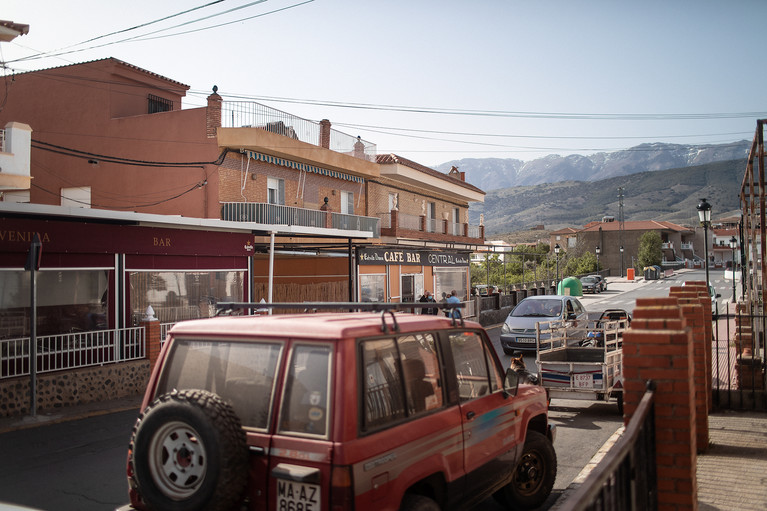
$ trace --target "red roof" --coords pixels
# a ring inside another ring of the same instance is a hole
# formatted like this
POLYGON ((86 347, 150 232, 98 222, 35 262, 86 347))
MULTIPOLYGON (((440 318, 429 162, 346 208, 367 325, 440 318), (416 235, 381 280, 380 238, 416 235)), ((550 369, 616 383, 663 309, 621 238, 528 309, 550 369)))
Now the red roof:
POLYGON ((427 174, 452 183, 457 184, 471 190, 484 194, 484 191, 466 182, 456 178, 430 168, 403 157, 402 157, 392 153, 388 154, 380 154, 376 156, 376 162, 379 164, 399 164, 427 174))

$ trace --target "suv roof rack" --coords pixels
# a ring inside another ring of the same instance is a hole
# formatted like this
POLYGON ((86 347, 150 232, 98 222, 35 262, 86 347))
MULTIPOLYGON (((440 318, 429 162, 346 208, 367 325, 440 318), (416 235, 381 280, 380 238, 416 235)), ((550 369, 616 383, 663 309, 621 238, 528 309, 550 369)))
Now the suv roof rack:
POLYGON ((273 303, 256 302, 218 302, 216 316, 223 315, 236 310, 245 310, 266 311, 274 309, 304 309, 304 312, 317 312, 321 310, 327 310, 351 312, 382 312, 382 331, 387 333, 386 313, 392 317, 394 331, 400 331, 394 313, 398 311, 416 309, 454 309, 454 314, 450 314, 455 327, 460 320, 460 326, 464 326, 464 319, 461 313, 462 303, 438 303, 418 302, 414 303, 392 302, 280 302, 273 303))

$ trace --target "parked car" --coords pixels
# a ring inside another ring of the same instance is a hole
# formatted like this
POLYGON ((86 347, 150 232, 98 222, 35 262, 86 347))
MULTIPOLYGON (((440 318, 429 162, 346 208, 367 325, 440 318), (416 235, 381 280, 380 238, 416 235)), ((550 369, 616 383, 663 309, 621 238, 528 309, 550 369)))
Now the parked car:
MULTIPOLYGON (((708 286, 708 290, 711 302, 712 319, 717 320, 719 315, 718 308, 718 301, 717 299, 721 297, 721 294, 717 293, 713 285, 709 281, 708 286)), ((684 286, 688 283, 686 281, 681 284, 684 286)))
POLYGON ((582 289, 582 293, 589 293, 596 294, 601 292, 601 285, 598 279, 594 276, 586 276, 580 278, 582 289))
MULTIPOLYGON (((572 341, 582 340, 586 335, 587 312, 579 300, 573 296, 559 295, 538 295, 525 298, 510 312, 501 329, 501 345, 504 353, 510 354, 516 351, 535 351, 537 346, 536 331, 536 323, 543 322, 564 321, 572 329, 570 333, 572 341)), ((542 343, 541 349, 547 349, 551 343, 542 343)))
MULTIPOLYGON (((477 323, 428 315, 392 313, 368 312, 228 317, 178 322, 170 331, 149 382, 129 446, 127 470, 130 504, 120 509, 157 510, 180 509, 253 510, 405 510, 468 509, 492 495, 506 508, 535 509, 546 501, 556 478, 555 427, 549 424, 546 394, 542 387, 521 382, 517 372, 503 367, 484 329, 477 323)), ((394 304, 376 304, 383 310, 394 304)))
POLYGON ((593 277, 597 279, 599 283, 600 287, 600 292, 602 291, 606 291, 607 289, 607 282, 606 280, 603 276, 598 274, 593 274, 595 275, 589 275, 589 277, 593 277))

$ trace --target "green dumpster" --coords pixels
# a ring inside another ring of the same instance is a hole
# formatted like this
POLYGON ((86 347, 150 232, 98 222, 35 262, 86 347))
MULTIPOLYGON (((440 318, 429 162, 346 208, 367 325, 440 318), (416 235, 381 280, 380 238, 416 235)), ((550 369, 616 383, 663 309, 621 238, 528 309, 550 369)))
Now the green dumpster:
POLYGON ((579 279, 574 277, 568 277, 559 282, 557 289, 557 295, 579 296, 583 296, 581 283, 579 279))

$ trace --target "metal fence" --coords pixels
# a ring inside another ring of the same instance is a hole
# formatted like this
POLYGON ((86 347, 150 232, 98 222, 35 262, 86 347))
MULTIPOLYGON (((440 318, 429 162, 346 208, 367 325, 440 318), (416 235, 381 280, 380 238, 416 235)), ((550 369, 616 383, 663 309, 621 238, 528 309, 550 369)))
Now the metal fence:
MULTIPOLYGON (((141 359, 145 357, 145 331, 143 327, 132 327, 119 329, 91 331, 37 337, 37 373, 43 373, 141 359)), ((0 379, 28 375, 30 371, 30 337, 0 340, 0 379)))
POLYGON ((728 313, 719 315, 718 319, 713 322, 712 343, 712 398, 714 408, 767 410, 767 395, 765 391, 765 341, 763 333, 767 326, 767 316, 745 313, 738 314, 728 313))
POLYGON ((586 511, 623 510, 650 511, 658 509, 658 493, 655 440, 654 384, 650 382, 647 389, 623 434, 577 490, 564 501, 558 511, 586 511))
MULTIPOLYGON (((283 225, 325 228, 326 211, 265 203, 245 202, 221 202, 221 219, 227 221, 252 222, 270 225, 283 225)), ((356 230, 373 233, 375 237, 380 237, 380 219, 375 217, 369 217, 336 213, 331 213, 331 224, 333 228, 344 230, 356 230)))
MULTIPOLYGON (((237 101, 223 101, 222 106, 222 127, 250 127, 263 129, 270 132, 314 145, 320 145, 320 124, 255 102, 237 101)), ((375 161, 377 149, 375 144, 347 134, 334 129, 330 129, 329 149, 335 151, 371 161, 375 161), (362 150, 357 150, 362 144, 362 150)))

